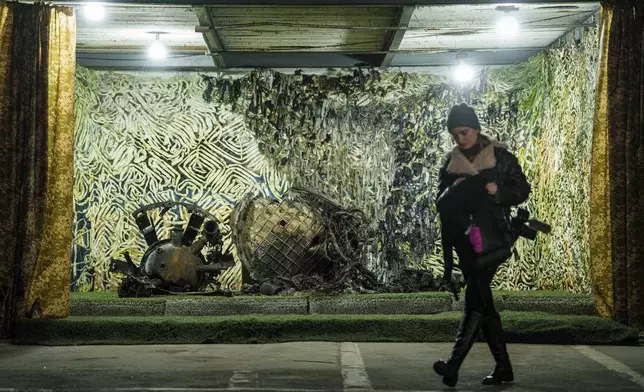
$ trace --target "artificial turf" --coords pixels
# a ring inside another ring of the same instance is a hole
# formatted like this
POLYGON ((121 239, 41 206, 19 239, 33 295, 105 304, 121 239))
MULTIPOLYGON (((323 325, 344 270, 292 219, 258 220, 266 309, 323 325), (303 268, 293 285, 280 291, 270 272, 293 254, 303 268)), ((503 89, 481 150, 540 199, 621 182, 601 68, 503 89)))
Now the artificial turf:
MULTIPOLYGON (((43 319, 19 321, 14 344, 67 345, 114 344, 193 344, 216 343, 272 343, 292 341, 411 342, 452 342, 461 316, 459 312, 443 312, 430 315, 252 315, 187 317, 183 316, 109 317, 88 316, 59 319, 43 319)), ((638 344, 638 330, 594 316, 559 315, 539 312, 517 312, 507 311, 502 314, 507 341, 511 343, 577 344, 638 344)))
MULTIPOLYGON (((463 300, 456 302, 450 293, 440 292, 366 294, 331 295, 311 294, 300 293, 295 295, 262 296, 236 295, 232 297, 175 295, 147 298, 120 298, 114 293, 97 292, 99 293, 71 293, 71 316, 204 316, 258 314, 429 314, 462 310, 463 300)), ((596 315, 594 302, 592 296, 557 292, 530 291, 526 292, 500 292, 495 292, 495 302, 499 310, 522 311, 537 311, 559 314, 596 315)))

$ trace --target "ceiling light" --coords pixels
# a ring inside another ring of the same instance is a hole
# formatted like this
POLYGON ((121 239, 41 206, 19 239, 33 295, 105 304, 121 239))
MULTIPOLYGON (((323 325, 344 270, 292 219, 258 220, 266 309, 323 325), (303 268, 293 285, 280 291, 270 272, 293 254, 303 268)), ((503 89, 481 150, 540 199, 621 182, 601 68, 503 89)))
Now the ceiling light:
POLYGON ((94 21, 102 20, 105 15, 105 10, 103 5, 99 3, 88 3, 85 7, 84 12, 85 18, 89 20, 94 21))
POLYGON ((454 72, 454 77, 457 82, 463 83, 471 81, 474 77, 474 72, 473 68, 469 65, 462 61, 456 68, 454 72))
POLYGON ((151 59, 158 60, 163 59, 167 57, 167 50, 165 46, 159 39, 159 35, 157 33, 156 39, 151 45, 149 48, 148 53, 151 59))
POLYGON ((505 38, 513 38, 518 33, 519 27, 519 23, 515 17, 508 15, 506 15, 498 21, 496 29, 498 34, 505 38))

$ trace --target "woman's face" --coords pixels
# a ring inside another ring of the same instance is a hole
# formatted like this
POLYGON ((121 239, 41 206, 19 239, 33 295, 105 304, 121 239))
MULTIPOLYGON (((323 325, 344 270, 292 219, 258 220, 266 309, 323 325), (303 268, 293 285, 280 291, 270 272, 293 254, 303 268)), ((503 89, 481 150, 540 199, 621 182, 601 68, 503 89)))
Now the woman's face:
POLYGON ((470 127, 463 126, 461 127, 457 127, 450 130, 450 133, 455 141, 459 148, 463 150, 467 150, 473 147, 478 141, 478 137, 479 131, 470 127))

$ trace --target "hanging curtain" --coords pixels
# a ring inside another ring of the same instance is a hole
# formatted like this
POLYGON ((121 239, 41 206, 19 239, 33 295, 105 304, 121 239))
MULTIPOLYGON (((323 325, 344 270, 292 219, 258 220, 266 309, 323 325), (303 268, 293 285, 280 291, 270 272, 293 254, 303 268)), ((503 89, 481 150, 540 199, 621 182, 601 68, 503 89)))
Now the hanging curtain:
POLYGON ((4 104, 0 108, 0 209, 0 238, 3 245, 0 249, 0 318, 1 334, 8 335, 16 318, 29 317, 64 317, 68 316, 70 253, 71 247, 73 168, 75 41, 75 19, 72 8, 32 4, 11 3, 0 5, 0 35, 2 39, 0 63, 0 90, 4 104))
POLYGON ((600 65, 593 149, 591 242, 592 266, 598 308, 603 315, 610 314, 615 321, 644 328, 644 241, 641 236, 644 231, 644 150, 644 24, 644 3, 640 1, 621 1, 613 0, 602 3, 601 27, 602 31, 602 58, 600 65))
POLYGON ((75 122, 74 112, 75 86, 75 65, 76 21, 72 8, 50 8, 48 74, 48 135, 47 146, 48 152, 46 206, 44 220, 45 228, 42 239, 41 254, 33 268, 30 289, 27 296, 26 311, 28 315, 44 317, 64 316, 68 315, 72 232, 74 211, 73 206, 73 157, 75 122))
POLYGON ((600 36, 600 54, 596 98, 595 118, 594 123, 592 151, 590 203, 590 241, 591 263, 590 268, 596 307, 600 315, 606 318, 611 318, 613 311, 613 277, 611 251, 610 191, 608 128, 608 97, 607 93, 608 83, 608 46, 612 16, 612 8, 601 7, 600 16, 599 30, 600 36))
MULTIPOLYGON (((10 95, 10 67, 12 51, 13 11, 9 6, 4 5, 0 5, 0 132, 0 140, 4 140, 4 134, 8 131, 8 127, 10 120, 9 103, 10 95)), ((13 266, 12 262, 5 258, 8 252, 2 252, 0 262, 0 337, 2 337, 9 327, 9 319, 6 315, 11 312, 10 299, 10 294, 12 290, 13 280, 13 266)), ((5 165, 0 168, 0 187, 3 188, 2 182, 6 181, 8 175, 5 165)), ((0 238, 6 239, 7 230, 0 223, 0 238)), ((4 147, 0 147, 0 151, 4 151, 4 147)), ((4 195, 6 191, 2 191, 0 194, 4 195)), ((6 218, 6 214, 1 217, 6 218)), ((6 225, 10 224, 6 221, 6 225)))

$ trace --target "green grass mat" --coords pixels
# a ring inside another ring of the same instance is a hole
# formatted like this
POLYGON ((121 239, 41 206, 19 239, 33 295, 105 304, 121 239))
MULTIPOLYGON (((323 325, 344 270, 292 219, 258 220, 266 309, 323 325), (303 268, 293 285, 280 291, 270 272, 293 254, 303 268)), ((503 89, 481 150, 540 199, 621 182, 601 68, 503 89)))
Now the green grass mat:
POLYGON ((497 290, 493 290, 493 295, 506 298, 514 298, 537 297, 560 298, 593 298, 591 294, 585 294, 573 293, 562 291, 529 290, 519 291, 497 290))
MULTIPOLYGON (((356 299, 366 299, 381 298, 385 299, 394 298, 414 298, 423 297, 440 298, 447 297, 452 298, 452 294, 445 292, 392 293, 372 294, 352 294, 332 295, 301 293, 293 295, 265 296, 235 295, 231 297, 215 296, 197 296, 175 295, 161 296, 149 298, 119 298, 116 292, 71 292, 70 297, 72 301, 84 301, 88 300, 97 301, 113 301, 117 300, 124 301, 156 301, 170 299, 182 299, 225 300, 233 300, 241 298, 266 299, 279 298, 300 298, 305 297, 314 298, 318 300, 341 298, 356 299)), ((494 297, 512 298, 517 297, 521 298, 528 297, 569 298, 593 298, 588 294, 579 294, 557 291, 505 291, 500 290, 493 291, 494 297)))
MULTIPOLYGON (((191 344, 214 343, 269 343, 293 341, 415 342, 453 342, 460 317, 460 312, 446 312, 433 315, 277 315, 255 316, 181 317, 75 317, 56 320, 31 320, 19 322, 15 344, 66 345, 109 344, 191 344)), ((508 341, 512 343, 583 344, 638 344, 638 330, 596 317, 588 316, 567 316, 533 312, 504 312, 502 316, 508 341)))
MULTIPOLYGON (((150 298, 119 298, 115 293, 100 292, 96 293, 72 293, 70 308, 70 316, 207 316, 261 314, 428 314, 463 310, 463 301, 455 302, 451 294, 443 292, 325 295, 315 293, 277 296, 260 296, 238 295, 231 297, 174 295, 150 298)), ((495 304, 499 310, 545 312, 557 314, 586 315, 597 315, 592 296, 560 292, 532 291, 517 292, 497 291, 495 295, 495 304)))
POLYGON ((452 298, 453 294, 445 292, 393 293, 371 294, 351 294, 329 295, 314 293, 299 293, 291 295, 278 295, 274 296, 254 295, 234 295, 230 297, 218 296, 192 295, 176 295, 158 296, 146 298, 119 298, 116 292, 71 292, 70 297, 71 301, 157 301, 181 299, 198 300, 211 300, 232 301, 242 299, 246 299, 269 300, 277 298, 284 299, 295 299, 310 298, 318 300, 333 300, 339 298, 343 298, 360 300, 363 299, 420 298, 452 298))

